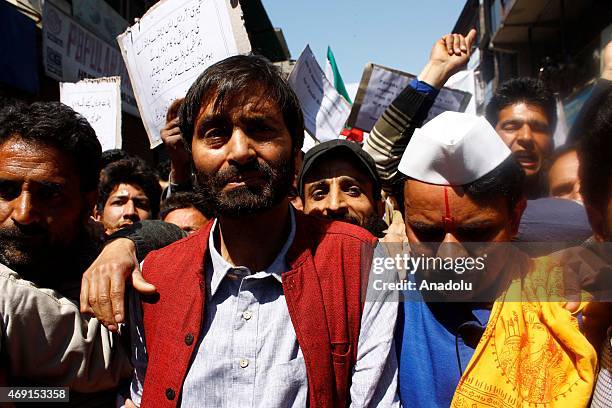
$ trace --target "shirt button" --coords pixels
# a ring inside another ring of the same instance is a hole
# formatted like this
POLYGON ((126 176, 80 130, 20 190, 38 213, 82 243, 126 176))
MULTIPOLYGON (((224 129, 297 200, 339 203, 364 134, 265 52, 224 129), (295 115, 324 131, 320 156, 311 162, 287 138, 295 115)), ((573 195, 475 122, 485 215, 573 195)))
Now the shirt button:
POLYGON ((241 368, 246 368, 249 364, 249 360, 247 359, 240 359, 240 360, 239 364, 241 368))
POLYGON ((192 333, 188 333, 184 338, 185 344, 189 346, 192 345, 193 341, 194 341, 194 337, 192 333))
POLYGON ((242 317, 246 320, 249 320, 252 316, 252 312, 248 310, 242 313, 242 317))
POLYGON ((168 400, 173 400, 175 397, 175 392, 172 388, 168 388, 165 393, 166 396, 168 400))

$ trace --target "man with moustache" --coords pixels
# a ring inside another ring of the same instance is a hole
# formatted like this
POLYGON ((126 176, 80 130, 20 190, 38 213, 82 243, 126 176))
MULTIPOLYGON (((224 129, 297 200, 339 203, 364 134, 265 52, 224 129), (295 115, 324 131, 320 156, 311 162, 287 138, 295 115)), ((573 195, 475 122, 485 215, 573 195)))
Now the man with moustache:
MULTIPOLYGON (((70 388, 70 406, 108 406, 114 404, 116 386, 129 376, 131 370, 128 355, 120 345, 118 337, 102 326, 99 321, 80 314, 76 301, 81 284, 81 275, 99 253, 96 228, 89 228, 90 213, 96 201, 98 177, 101 160, 101 148, 94 131, 84 118, 65 105, 58 103, 33 103, 6 107, 0 115, 0 377, 10 386, 61 386, 70 388)), ((159 244, 162 238, 177 239, 163 227, 151 229, 144 225, 139 225, 139 234, 125 233, 133 238, 143 238, 150 245, 159 244)), ((144 245, 138 245, 142 256, 148 251, 144 245)), ((114 262, 120 262, 124 258, 116 257, 114 262)))
POLYGON ((310 149, 304 156, 302 167, 298 179, 298 192, 303 204, 303 211, 307 214, 348 222, 363 227, 379 238, 383 238, 387 225, 382 218, 384 211, 384 202, 381 196, 381 185, 374 161, 357 143, 347 140, 338 139, 319 144, 310 149))
MULTIPOLYGON (((384 256, 374 237, 364 230, 349 224, 317 219, 292 210, 288 197, 303 140, 303 120, 297 97, 272 65, 256 56, 235 56, 208 67, 188 91, 181 109, 180 131, 192 153, 197 189, 217 218, 192 236, 149 255, 143 263, 144 278, 158 290, 154 298, 132 294, 130 311, 136 371, 132 383, 132 401, 139 406, 300 406, 325 407, 352 404, 356 406, 396 406, 396 367, 391 345, 397 310, 390 293, 378 293, 366 301, 362 294, 372 256, 384 256)), ((121 271, 111 275, 86 275, 88 280, 125 278, 121 271)), ((95 301, 101 293, 90 293, 81 297, 95 301)))
POLYGON ((111 163, 102 169, 98 189, 99 194, 95 212, 95 219, 104 225, 105 233, 109 236, 120 229, 139 221, 157 218, 160 206, 161 189, 157 175, 141 158, 127 158, 111 163))
POLYGON ((592 392, 597 358, 594 349, 579 329, 577 321, 564 307, 555 291, 564 280, 558 265, 548 258, 533 260, 507 244, 516 234, 525 204, 522 192, 524 174, 508 148, 485 119, 461 113, 445 112, 417 130, 408 145, 398 169, 405 177, 397 183, 396 197, 400 197, 411 255, 460 260, 472 259, 472 263, 484 262, 486 267, 470 269, 421 267, 410 277, 419 289, 406 292, 398 324, 400 398, 405 406, 429 407, 498 406, 520 407, 526 404, 572 407, 587 406, 592 392), (472 283, 468 290, 450 290, 434 285, 449 280, 472 283))
POLYGON ((557 121, 556 102, 553 94, 541 81, 531 78, 522 77, 509 80, 499 86, 486 108, 486 117, 512 151, 514 156, 525 172, 525 192, 528 199, 534 199, 546 196, 547 192, 545 176, 545 172, 554 147, 553 135, 557 121))
MULTIPOLYGON (((119 239, 110 244, 104 251, 102 259, 98 265, 95 265, 86 272, 84 276, 84 289, 81 294, 81 310, 92 312, 109 327, 114 328, 120 323, 125 322, 125 309, 123 303, 124 299, 121 284, 137 266, 132 264, 122 268, 117 268, 112 265, 112 259, 115 254, 120 254, 126 252, 135 254, 134 244, 127 240, 119 239), (100 299, 110 299, 110 302, 105 302, 105 305, 101 305, 100 299), (97 290, 89 290, 90 287, 95 287, 97 290)), ((252 133, 254 140, 263 139, 264 141, 272 135, 277 134, 278 125, 268 124, 269 120, 263 123, 259 120, 251 124, 247 121, 239 127, 213 116, 213 120, 204 121, 205 126, 195 126, 194 123, 197 116, 198 109, 203 109, 198 105, 190 110, 185 108, 190 103, 189 98, 193 98, 197 89, 196 87, 185 99, 182 109, 181 129, 181 133, 185 140, 185 145, 192 147, 193 158, 195 166, 199 173, 206 163, 211 163, 211 158, 213 158, 220 152, 226 151, 227 139, 233 139, 232 147, 239 148, 238 152, 247 152, 249 156, 253 156, 254 149, 248 143, 240 143, 243 138, 230 138, 227 133, 235 129, 241 131, 237 133, 238 137, 246 132, 240 128, 249 129, 248 135, 252 133), (209 154, 200 156, 199 160, 196 156, 196 147, 205 146, 205 144, 200 144, 200 139, 207 141, 214 146, 219 146, 219 149, 210 149, 209 154), (205 138, 201 136, 202 130, 206 130, 211 124, 214 125, 209 132, 209 137, 205 138), (194 133, 194 129, 200 131, 200 135, 194 133), (261 136, 257 137, 258 132, 261 136)), ((410 123, 416 124, 427 116, 427 111, 432 104, 435 97, 435 89, 425 81, 431 81, 430 83, 438 87, 442 85, 447 77, 457 70, 466 63, 471 43, 474 40, 476 33, 474 29, 468 37, 467 46, 465 37, 458 35, 451 35, 444 37, 440 44, 436 44, 436 48, 432 53, 430 62, 424 70, 420 77, 421 81, 415 83, 405 92, 407 96, 397 98, 408 106, 418 102, 418 106, 415 110, 414 120, 410 123)), ((218 209, 223 204, 227 206, 227 210, 229 214, 238 215, 244 214, 249 212, 249 207, 255 205, 259 199, 263 199, 269 196, 270 188, 266 185, 262 183, 262 177, 249 177, 249 179, 242 181, 243 175, 237 176, 237 170, 229 171, 237 166, 233 163, 237 160, 232 160, 232 166, 229 166, 229 156, 228 159, 228 170, 219 172, 214 179, 205 174, 200 174, 200 180, 208 181, 208 184, 203 186, 200 182, 200 191, 204 196, 209 197, 211 208, 217 207, 218 209), (246 194, 249 187, 246 183, 258 185, 263 184, 257 191, 257 194, 246 194), (241 205, 237 206, 233 204, 229 207, 228 203, 232 203, 231 196, 235 194, 242 201, 241 205), (224 189, 229 190, 216 200, 211 199, 216 196, 214 193, 224 189), (261 194, 266 190, 266 195, 261 194)), ((159 402, 164 398, 170 401, 174 401, 179 398, 181 393, 185 394, 185 386, 182 380, 188 375, 184 373, 186 363, 180 363, 182 379, 175 379, 171 382, 172 386, 167 386, 165 389, 162 384, 147 385, 146 381, 151 381, 146 368, 147 364, 137 361, 133 363, 137 368, 133 385, 133 389, 137 392, 133 393, 134 401, 138 404, 141 392, 144 382, 144 399, 147 400, 147 392, 154 392, 159 402), (144 380, 144 373, 147 372, 147 380, 144 380), (154 389, 155 387, 155 391, 146 391, 154 389)), ((229 75, 223 74, 216 69, 210 72, 210 76, 209 81, 214 83, 208 87, 212 89, 203 88, 211 95, 204 95, 209 102, 213 104, 212 108, 219 108, 224 106, 227 102, 225 98, 226 89, 231 89, 235 84, 240 85, 241 88, 245 88, 244 80, 239 81, 233 77, 234 70, 228 69, 229 75), (222 84, 215 86, 215 82, 222 84), (228 85, 225 80, 229 81, 228 85)), ((346 385, 336 385, 336 396, 330 397, 330 391, 325 387, 322 388, 324 392, 316 392, 312 389, 313 385, 310 380, 311 377, 319 383, 319 376, 308 374, 308 398, 311 405, 318 406, 325 406, 329 405, 331 400, 338 400, 343 401, 343 398, 337 396, 339 390, 343 390, 342 393, 346 394, 346 385), (320 402, 324 398, 327 402, 320 402)), ((144 343, 148 343, 152 340, 143 339, 141 333, 146 332, 146 325, 147 307, 145 302, 145 308, 144 312, 145 320, 145 324, 139 323, 135 343, 140 344, 135 352, 136 355, 143 355, 144 343)), ((292 119, 290 114, 288 117, 283 119, 285 125, 289 129, 293 139, 301 143, 301 138, 303 133, 301 127, 291 130, 295 125, 296 121, 301 123, 302 119, 292 119)), ((269 226, 274 225, 279 219, 277 215, 273 219, 264 221, 263 232, 255 233, 252 239, 260 245, 261 242, 267 243, 267 241, 262 241, 260 237, 269 237, 269 226)), ((363 398, 353 395, 353 391, 358 392, 355 386, 361 374, 359 369, 355 368, 355 373, 352 377, 351 396, 351 400, 357 405, 366 405, 363 398)), ((276 104, 282 106, 294 99, 294 95, 288 98, 285 91, 280 92, 273 87, 267 93, 273 95, 278 100, 276 104)), ((363 311, 362 317, 361 331, 364 338, 368 332, 374 332, 367 323, 366 316, 373 315, 370 309, 369 302, 366 302, 366 306, 363 311)), ((306 384, 302 375, 302 363, 286 356, 282 358, 299 366, 299 370, 294 370, 301 379, 296 382, 299 386, 299 390, 304 390, 306 384)), ((199 336, 200 328, 195 324, 193 330, 184 335, 185 344, 189 346, 199 341, 195 336, 199 336)), ((365 399, 370 401, 370 405, 374 405, 377 400, 388 402, 388 396, 392 393, 391 387, 383 397, 376 395, 379 393, 378 388, 374 396, 370 398, 371 392, 364 393, 365 399)), ((382 384, 394 384, 385 380, 389 377, 387 368, 386 366, 381 379, 376 378, 363 382, 367 382, 372 386, 377 387, 382 384)), ((135 315, 132 320, 140 321, 142 313, 139 311, 140 303, 140 299, 132 299, 132 307, 130 313, 135 315)), ((390 129, 395 129, 394 120, 395 115, 385 112, 385 123, 389 124, 379 133, 383 134, 390 129)), ((381 322, 394 322, 395 318, 390 316, 385 318, 385 315, 391 315, 395 312, 389 312, 385 309, 379 313, 380 317, 374 321, 381 322)), ((201 242, 203 235, 208 236, 211 230, 210 225, 209 228, 205 228, 185 242, 193 242, 197 236, 201 242)), ((404 143, 404 148, 398 149, 399 153, 398 157, 392 157, 388 162, 388 166, 397 168, 397 164, 405 147, 404 143)), ((385 159, 386 153, 383 147, 376 150, 372 150, 372 156, 385 159)), ((220 393, 231 394, 235 394, 220 386, 219 392, 214 393, 216 400, 212 401, 219 404, 220 393)), ((180 272, 177 269, 175 273, 168 272, 163 276, 184 276, 183 270, 188 268, 183 265, 180 272)), ((381 167, 379 167, 379 174, 388 187, 391 177, 386 177, 387 173, 381 172, 381 167)), ((297 226, 296 231, 301 231, 309 224, 315 225, 319 224, 312 220, 307 221, 309 222, 297 226)), ((290 397, 290 404, 298 398, 301 402, 304 398, 305 392, 301 392, 295 397, 290 397)), ((243 235, 245 231, 243 220, 241 218, 236 227, 243 235)), ((357 350, 363 350, 368 347, 361 344, 351 347, 352 354, 357 350)), ((319 298, 319 294, 312 297, 313 306, 323 302, 319 298)), ((335 264, 350 265, 354 260, 350 262, 345 261, 331 262, 327 263, 335 266, 335 264)), ((380 368, 380 364, 387 358, 383 356, 376 359, 378 363, 372 366, 380 368)), ((252 365, 248 358, 241 362, 246 368, 252 365)), ((324 356, 328 355, 329 346, 322 344, 324 356)), ((206 243, 199 243, 199 251, 204 251, 206 247, 206 243)), ((191 278, 197 282, 201 281, 200 276, 197 273, 191 278)), ((313 309, 310 317, 320 317, 318 312, 313 309)), ((299 107, 288 110, 298 112, 293 114, 301 116, 299 107)), ((358 276, 357 272, 345 272, 345 274, 353 277, 358 276)), ((205 288, 209 288, 211 282, 202 282, 201 286, 205 288)), ((221 254, 228 258, 227 249, 221 248, 221 254)), ((180 333, 185 330, 180 328, 175 328, 170 331, 180 333)), ((256 106, 262 102, 257 99, 249 104, 256 106)), ((256 175, 263 172, 263 169, 258 172, 251 169, 249 173, 256 175)), ((375 256, 380 257, 385 257, 384 253, 376 251, 375 256)), ((320 238, 310 240, 314 245, 322 240, 320 238)), ((384 337, 388 327, 382 330, 378 332, 384 337)), ((268 170, 266 178, 271 178, 274 174, 268 170)), ((176 260, 175 252, 172 252, 172 256, 166 258, 176 260)), ((294 143, 293 150, 299 148, 300 144, 294 143)), ((230 218, 225 222, 229 225, 234 224, 230 218)), ((197 302, 195 313, 200 313, 199 307, 197 302)), ((287 192, 291 188, 289 180, 287 183, 287 192)), ((199 259, 203 256, 195 254, 193 258, 199 259)), ((383 345, 388 344, 387 339, 379 343, 383 345)), ((404 105, 398 106, 397 109, 400 113, 404 105)), ((338 382, 334 380, 329 380, 330 385, 338 382)), ((173 363, 165 363, 169 367, 174 367, 173 363)), ((312 357, 300 357, 307 360, 312 360, 312 357)), ((289 308, 290 313, 296 313, 293 308, 289 308)), ((351 258, 354 258, 348 254, 352 251, 348 251, 344 253, 351 258)), ((209 270, 206 275, 210 278, 212 274, 209 270)), ((208 244, 208 249, 214 248, 214 245, 208 244)), ((186 286, 186 284, 176 283, 180 287, 186 286)), ((158 359, 160 355, 169 354, 157 352, 158 359)), ((306 364, 312 370, 312 362, 306 364)), ((253 166, 253 164, 248 164, 245 170, 249 170, 249 166, 253 166)), ((352 338, 352 342, 358 337, 354 334, 352 338)), ((204 265, 198 264, 197 267, 203 269, 204 265)), ((272 83, 280 83, 275 78, 272 83)), ((261 164, 261 168, 266 169, 265 164, 261 164)), ((155 279, 162 281, 161 275, 155 279)), ((258 82, 255 77, 253 79, 254 84, 258 82)), ((175 311, 183 313, 178 307, 175 311)), ((239 242, 247 239, 246 235, 243 239, 239 240, 239 242)), ((155 282, 151 282, 157 287, 159 284, 155 282)), ((327 334, 321 338, 330 338, 327 334)), ((192 384, 190 394, 195 387, 192 384)), ((289 254, 294 257, 292 249, 289 254)), ((351 280, 354 285, 359 282, 351 280)), ((144 277, 150 281, 149 275, 144 277)), ((323 322, 321 322, 324 327, 328 325, 323 322)), ((194 87, 198 86, 199 81, 197 81, 194 87)), ((300 215, 296 213, 294 215, 296 218, 300 215)), ((167 249, 174 251, 174 247, 167 249)), ((223 353, 227 354, 227 350, 223 350, 223 353)), ((284 173, 291 174, 290 170, 284 173)), ((273 396, 276 401, 279 397, 273 396)), ((294 94, 289 89, 290 95, 294 94)), ((327 230, 334 233, 336 237, 335 231, 327 230)), ((206 343, 206 338, 201 341, 206 343)), ((340 225, 333 222, 332 225, 340 225)), ((215 242, 219 242, 218 236, 215 242)), ((252 316, 248 312, 246 316, 252 316)), ((219 266, 224 263, 218 262, 219 266)), ((157 331, 152 327, 150 330, 157 331)), ((394 362, 390 360, 391 366, 394 362)), ((170 340, 163 340, 167 343, 170 340)), ((383 142, 384 147, 387 142, 383 142)), ((288 213, 293 214, 293 210, 288 213)), ((205 309, 210 310, 210 306, 205 309)), ((150 352, 149 347, 146 352, 150 352)), ((233 264, 240 263, 240 259, 239 261, 233 264)), ((229 330, 225 330, 225 335, 228 331, 229 330)), ((227 364, 228 368, 232 365, 227 364)), ((189 383, 194 384, 193 380, 189 383)), ((343 228, 349 228, 347 225, 343 228)), ((210 265, 211 261, 206 263, 210 265)), ((198 302, 204 302, 200 299, 198 302)), ((325 367, 327 363, 322 364, 325 367)), ((243 271, 240 276, 244 275, 243 271)), ((382 352, 381 355, 387 354, 382 352)), ((291 160, 288 164, 292 164, 291 160)), ((168 269, 173 271, 176 269, 168 269)), ((185 293, 182 289, 181 293, 185 293)), ((185 305, 185 309, 189 308, 185 305)), ((233 149, 228 152, 233 152, 233 149)), ((183 359, 188 358, 183 356, 183 359)), ((293 337, 293 330, 291 334, 293 337)))
POLYGON ((95 203, 101 148, 93 130, 86 121, 67 106, 57 103, 36 103, 6 108, 0 116, 0 359, 9 385, 18 386, 52 385, 69 387, 72 406, 87 402, 89 406, 106 406, 114 401, 114 388, 130 371, 129 361, 125 352, 115 344, 118 339, 95 319, 83 318, 72 298, 77 300, 82 273, 97 254, 96 241, 86 232, 90 212, 95 203))

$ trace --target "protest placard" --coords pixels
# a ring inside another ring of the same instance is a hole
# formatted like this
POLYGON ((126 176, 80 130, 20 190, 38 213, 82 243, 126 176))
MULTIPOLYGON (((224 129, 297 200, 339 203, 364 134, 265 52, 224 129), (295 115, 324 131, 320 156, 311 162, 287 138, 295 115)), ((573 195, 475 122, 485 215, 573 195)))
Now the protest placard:
POLYGON ((305 128, 315 139, 321 142, 338 138, 350 113, 350 105, 337 91, 327 78, 317 61, 309 46, 306 46, 296 63, 288 79, 289 84, 297 95, 303 111, 305 128))
POLYGON ((110 45, 82 26, 55 6, 51 1, 45 1, 43 9, 43 58, 46 75, 60 82, 76 82, 85 78, 95 78, 117 76, 121 76, 121 90, 122 108, 125 112, 138 116, 138 110, 127 72, 119 50, 115 45, 110 45))
POLYGON ((152 149, 161 143, 160 130, 164 126, 167 109, 173 101, 184 96, 192 84, 205 68, 229 56, 250 52, 250 45, 244 25, 240 21, 241 11, 238 2, 229 2, 225 0, 162 0, 155 5, 135 24, 117 38, 133 85, 137 102, 152 149))
MULTIPOLYGON (((355 127, 370 132, 377 120, 391 103, 409 84, 416 76, 411 74, 376 64, 368 63, 365 68, 362 77, 348 121, 348 126, 355 127)), ((470 93, 445 87, 440 90, 440 92, 425 122, 429 121, 443 111, 454 111, 463 112, 467 106, 471 97, 470 93)))
POLYGON ((86 118, 95 131, 103 150, 121 148, 122 143, 121 136, 121 106, 120 77, 110 77, 95 79, 87 79, 74 83, 60 83, 60 101, 69 106, 86 118))

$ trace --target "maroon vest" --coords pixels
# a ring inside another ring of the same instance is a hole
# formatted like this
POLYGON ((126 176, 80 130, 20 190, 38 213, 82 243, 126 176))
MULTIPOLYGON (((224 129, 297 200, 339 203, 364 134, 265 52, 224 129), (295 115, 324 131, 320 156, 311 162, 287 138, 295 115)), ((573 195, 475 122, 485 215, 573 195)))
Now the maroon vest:
MULTIPOLYGON (((311 217, 296 213, 296 236, 287 256, 287 262, 292 269, 282 274, 282 284, 290 317, 305 360, 309 391, 310 407, 340 407, 349 405, 351 375, 356 359, 363 301, 375 238, 363 229, 346 223, 321 221, 311 217)), ((148 361, 142 401, 143 407, 167 407, 176 406, 201 330, 204 313, 204 262, 212 222, 197 233, 148 255, 143 268, 144 278, 157 287, 158 297, 143 299, 144 327, 148 361)))

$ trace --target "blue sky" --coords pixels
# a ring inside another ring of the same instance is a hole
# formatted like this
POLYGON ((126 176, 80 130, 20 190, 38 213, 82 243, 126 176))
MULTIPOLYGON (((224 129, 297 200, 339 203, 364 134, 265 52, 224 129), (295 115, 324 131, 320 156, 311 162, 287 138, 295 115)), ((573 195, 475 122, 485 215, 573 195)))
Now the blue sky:
POLYGON ((465 2, 461 0, 351 0, 262 0, 273 25, 282 28, 293 59, 297 59, 305 46, 309 44, 323 68, 327 46, 331 46, 345 83, 359 82, 364 66, 368 61, 413 73, 418 74, 428 58, 431 47, 438 38, 451 31, 465 2))

